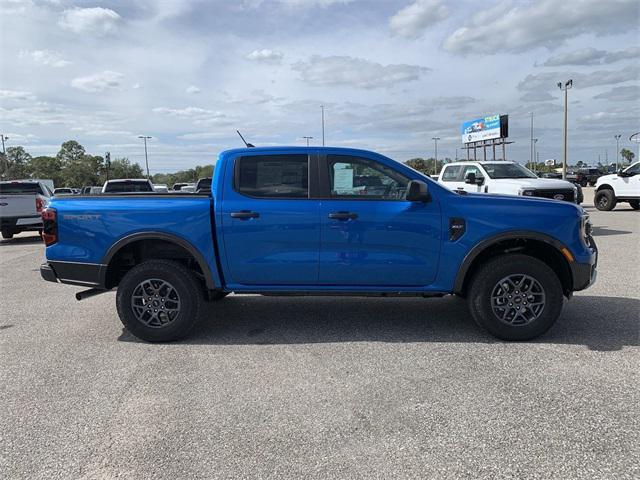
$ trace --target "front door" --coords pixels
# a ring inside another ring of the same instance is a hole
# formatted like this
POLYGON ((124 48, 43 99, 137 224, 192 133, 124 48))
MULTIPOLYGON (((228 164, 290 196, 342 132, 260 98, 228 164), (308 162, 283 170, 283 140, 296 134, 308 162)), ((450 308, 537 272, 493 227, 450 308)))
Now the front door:
POLYGON ((432 283, 436 275, 440 251, 441 233, 441 221, 439 205, 433 200, 426 202, 409 202, 404 199, 409 179, 393 167, 392 161, 384 162, 368 158, 345 155, 329 155, 320 161, 319 168, 323 200, 320 208, 321 238, 319 284, 326 285, 371 286, 423 286, 432 283))
POLYGON ((305 154, 289 154, 247 155, 234 159, 234 168, 228 168, 225 175, 222 209, 222 224, 226 266, 225 270, 230 277, 226 283, 245 285, 313 285, 317 283, 320 233, 319 216, 319 200, 309 198, 309 155, 305 154))

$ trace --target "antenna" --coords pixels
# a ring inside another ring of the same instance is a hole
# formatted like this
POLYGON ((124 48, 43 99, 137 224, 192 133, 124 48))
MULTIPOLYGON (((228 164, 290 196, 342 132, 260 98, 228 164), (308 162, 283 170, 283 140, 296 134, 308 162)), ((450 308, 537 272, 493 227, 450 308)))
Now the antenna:
POLYGON ((240 130, 236 130, 236 131, 240 137, 247 148, 254 148, 256 147, 252 144, 247 142, 246 141, 242 135, 239 131, 240 130))

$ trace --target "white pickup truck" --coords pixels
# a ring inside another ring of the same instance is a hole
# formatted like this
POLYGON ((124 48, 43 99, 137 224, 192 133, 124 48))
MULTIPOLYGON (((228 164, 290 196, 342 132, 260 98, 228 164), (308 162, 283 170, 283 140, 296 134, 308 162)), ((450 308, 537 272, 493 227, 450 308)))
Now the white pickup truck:
POLYGON ((53 194, 45 181, 39 180, 16 180, 0 182, 0 230, 3 238, 10 239, 16 234, 25 231, 42 231, 41 210, 45 208, 53 194))
POLYGON ((616 173, 599 177, 596 183, 595 205, 598 210, 607 211, 612 210, 618 202, 628 202, 631 207, 635 210, 640 210, 640 162, 636 162, 625 169, 621 170, 616 173))
POLYGON ((438 182, 452 190, 460 190, 472 193, 489 193, 541 197, 577 203, 581 203, 578 187, 569 181, 541 178, 517 162, 507 161, 462 161, 444 165, 438 177, 438 182))

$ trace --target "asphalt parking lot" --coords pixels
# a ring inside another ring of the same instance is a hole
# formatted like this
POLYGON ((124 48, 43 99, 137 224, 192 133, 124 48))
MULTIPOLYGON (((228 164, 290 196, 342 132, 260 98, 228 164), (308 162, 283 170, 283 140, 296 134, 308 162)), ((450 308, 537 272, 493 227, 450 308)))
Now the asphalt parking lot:
POLYGON ((547 335, 529 343, 501 343, 476 328, 460 299, 284 298, 233 296, 211 306, 190 339, 179 343, 156 345, 141 343, 122 329, 115 310, 114 292, 77 302, 72 294, 81 289, 41 281, 38 269, 45 250, 35 234, 22 234, 0 244, 0 402, 0 478, 12 478, 457 478, 638 478, 640 474, 639 368, 640 302, 640 213, 621 203, 613 212, 599 212, 592 207, 592 189, 586 188, 586 208, 591 214, 600 254, 598 283, 566 303, 562 317, 547 335))

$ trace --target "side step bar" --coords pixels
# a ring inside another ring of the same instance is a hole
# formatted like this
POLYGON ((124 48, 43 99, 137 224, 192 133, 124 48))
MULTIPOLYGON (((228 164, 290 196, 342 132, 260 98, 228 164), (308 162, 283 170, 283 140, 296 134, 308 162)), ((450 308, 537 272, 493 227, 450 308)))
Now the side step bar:
POLYGON ((109 290, 93 288, 79 292, 75 293, 76 300, 80 301, 85 299, 91 297, 104 293, 108 292, 109 290))

